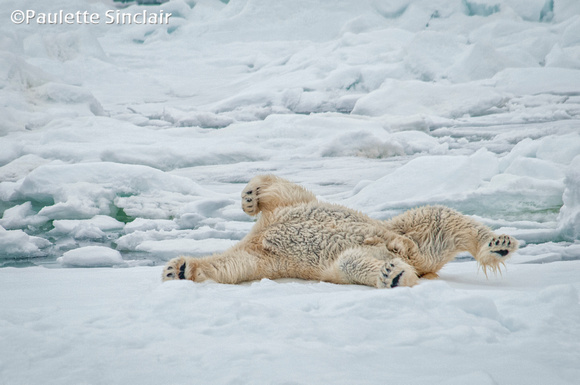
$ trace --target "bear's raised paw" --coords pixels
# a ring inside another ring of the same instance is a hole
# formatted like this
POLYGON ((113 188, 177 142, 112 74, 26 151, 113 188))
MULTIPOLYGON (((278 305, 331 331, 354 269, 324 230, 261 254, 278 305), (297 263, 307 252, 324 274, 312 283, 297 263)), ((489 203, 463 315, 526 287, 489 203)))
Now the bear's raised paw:
POLYGON ((518 249, 518 241, 508 235, 499 235, 488 240, 482 248, 477 258, 486 276, 488 269, 494 272, 494 273, 501 272, 500 265, 505 265, 505 261, 518 249))
POLYGON ((259 197, 261 186, 257 185, 252 186, 250 182, 242 192, 242 208, 245 213, 251 216, 256 216, 259 212, 259 197))
POLYGON ((507 256, 511 253, 517 250, 518 246, 517 241, 508 235, 501 235, 491 239, 488 244, 489 250, 490 252, 498 255, 503 258, 507 256))

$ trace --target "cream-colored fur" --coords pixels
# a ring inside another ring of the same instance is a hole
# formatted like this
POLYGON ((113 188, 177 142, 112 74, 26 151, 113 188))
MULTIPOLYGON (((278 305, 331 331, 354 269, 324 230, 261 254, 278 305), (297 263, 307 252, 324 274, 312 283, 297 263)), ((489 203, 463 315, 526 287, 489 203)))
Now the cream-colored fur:
POLYGON ((272 175, 261 175, 252 179, 242 192, 242 208, 249 215, 260 215, 250 233, 237 244, 223 253, 203 258, 181 257, 169 261, 163 272, 162 280, 187 279, 199 282, 209 279, 221 283, 237 283, 259 279, 295 278, 326 281, 341 284, 359 284, 377 287, 413 286, 420 278, 437 278, 437 272, 460 252, 466 251, 472 254, 487 275, 487 268, 497 272, 499 267, 518 247, 517 241, 507 235, 496 235, 486 226, 451 209, 441 206, 426 206, 408 211, 387 221, 375 220, 357 211, 338 205, 320 202, 313 194, 300 186, 272 175))

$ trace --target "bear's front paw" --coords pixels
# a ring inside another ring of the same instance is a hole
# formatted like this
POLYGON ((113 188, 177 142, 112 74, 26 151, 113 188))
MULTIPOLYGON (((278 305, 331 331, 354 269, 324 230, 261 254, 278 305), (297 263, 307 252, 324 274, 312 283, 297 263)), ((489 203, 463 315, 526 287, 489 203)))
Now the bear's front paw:
POLYGON ((418 278, 413 268, 401 260, 397 258, 384 264, 380 271, 376 286, 379 288, 393 288, 399 286, 413 286, 418 282, 418 278))
POLYGON ((501 235, 491 239, 488 244, 488 247, 490 252, 498 255, 503 258, 507 257, 511 253, 517 250, 518 246, 518 242, 513 238, 508 235, 501 235))
POLYGON ((480 252, 476 258, 480 264, 486 276, 488 269, 496 273, 500 270, 500 264, 505 266, 505 262, 518 248, 518 241, 508 235, 499 235, 501 236, 496 236, 486 241, 480 252))

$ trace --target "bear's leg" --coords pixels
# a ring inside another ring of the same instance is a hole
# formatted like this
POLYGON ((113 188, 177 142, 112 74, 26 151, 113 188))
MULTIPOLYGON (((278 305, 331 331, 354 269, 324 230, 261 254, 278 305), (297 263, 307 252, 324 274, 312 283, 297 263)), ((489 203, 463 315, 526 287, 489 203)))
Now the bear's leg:
POLYGON ((227 251, 222 254, 218 254, 208 257, 201 258, 187 257, 180 257, 170 260, 165 267, 162 274, 162 281, 185 279, 200 282, 207 280, 212 280, 219 283, 235 284, 261 278, 260 260, 254 255, 242 249, 236 249, 227 251))
POLYGON ((378 247, 357 247, 345 250, 339 256, 334 265, 337 271, 333 281, 345 284, 360 284, 380 288, 389 288, 399 286, 412 286, 416 284, 418 279, 414 269, 400 258, 396 258, 389 257, 385 249, 378 247))
POLYGON ((387 222, 388 227, 397 233, 411 238, 419 247, 419 254, 408 259, 409 263, 415 267, 419 276, 427 278, 437 278, 436 274, 445 264, 453 259, 459 252, 469 252, 480 264, 486 274, 488 268, 494 271, 498 271, 500 265, 517 250, 518 244, 515 239, 507 235, 496 235, 486 226, 475 220, 446 207, 438 206, 426 206, 405 212, 387 222))
POLYGON ((304 188, 298 185, 273 175, 260 175, 251 179, 247 186, 243 190, 241 195, 242 199, 242 208, 244 212, 251 216, 255 216, 260 212, 272 212, 276 207, 290 206, 301 203, 316 201, 316 196, 304 188))

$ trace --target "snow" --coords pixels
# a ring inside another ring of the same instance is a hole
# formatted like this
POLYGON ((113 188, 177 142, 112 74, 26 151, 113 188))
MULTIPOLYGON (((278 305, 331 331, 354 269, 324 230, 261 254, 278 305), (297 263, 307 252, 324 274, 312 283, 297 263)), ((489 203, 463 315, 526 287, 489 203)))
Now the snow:
POLYGON ((574 384, 578 377, 579 340, 577 325, 580 318, 578 271, 580 262, 576 260, 543 264, 512 264, 504 276, 486 279, 473 262, 457 263, 446 266, 439 281, 423 281, 418 287, 380 290, 359 286, 340 286, 324 283, 264 280, 240 286, 174 281, 159 285, 161 267, 137 267, 125 269, 49 269, 38 267, 23 269, 6 268, 0 270, 0 281, 11 294, 0 297, 2 380, 9 384, 26 384, 40 378, 46 384, 202 383, 349 384, 373 384, 386 380, 408 384, 498 384, 531 383, 574 384))
POLYGON ((442 117, 455 118, 467 115, 480 115, 495 107, 499 106, 505 103, 504 97, 492 89, 485 87, 477 87, 460 84, 446 85, 416 81, 386 80, 380 88, 360 98, 355 105, 351 113, 369 116, 380 116, 386 113, 390 115, 409 115, 414 114, 437 115, 442 117))
POLYGON ((27 257, 44 256, 46 255, 42 250, 50 245, 49 241, 41 237, 31 236, 20 230, 6 230, 4 227, 0 226, 0 241, 2 245, 2 251, 6 256, 27 257))
POLYGON ((560 224, 560 228, 566 238, 574 240, 580 238, 580 156, 576 156, 572 162, 565 179, 565 188, 563 198, 563 205, 560 211, 558 219, 560 224))
POLYGON ((454 201, 460 201, 470 191, 475 190, 497 173, 498 165, 497 158, 484 148, 469 156, 426 156, 415 158, 388 175, 363 188, 348 202, 357 207, 373 207, 380 205, 375 210, 379 211, 387 207, 393 207, 416 206, 435 201, 443 202, 447 200, 454 201), (413 185, 422 187, 414 190, 413 185))
POLYGON ((65 252, 62 257, 57 258, 57 262, 65 266, 74 267, 84 267, 113 266, 123 264, 123 259, 120 252, 101 246, 86 246, 65 252))
POLYGON ((415 0, 339 2, 240 0, 172 0, 161 5, 120 4, 109 0, 5 0, 0 15, 0 129, 0 291, 0 384, 220 383, 374 383, 381 382, 453 384, 575 383, 580 373, 578 279, 580 251, 580 2, 573 0, 415 0), (522 245, 501 276, 486 278, 467 254, 444 268, 439 281, 422 281, 418 287, 380 291, 369 288, 290 280, 254 282, 238 286, 184 282, 160 283, 161 264, 180 254, 199 256, 225 250, 247 234, 254 222, 240 210, 240 191, 254 174, 273 173, 309 187, 323 201, 344 204, 383 220, 420 204, 446 204, 518 239, 522 245), (14 10, 33 10, 38 13, 87 11, 101 16, 98 24, 16 24, 8 20, 14 10), (172 13, 169 24, 105 24, 108 11, 172 13))

